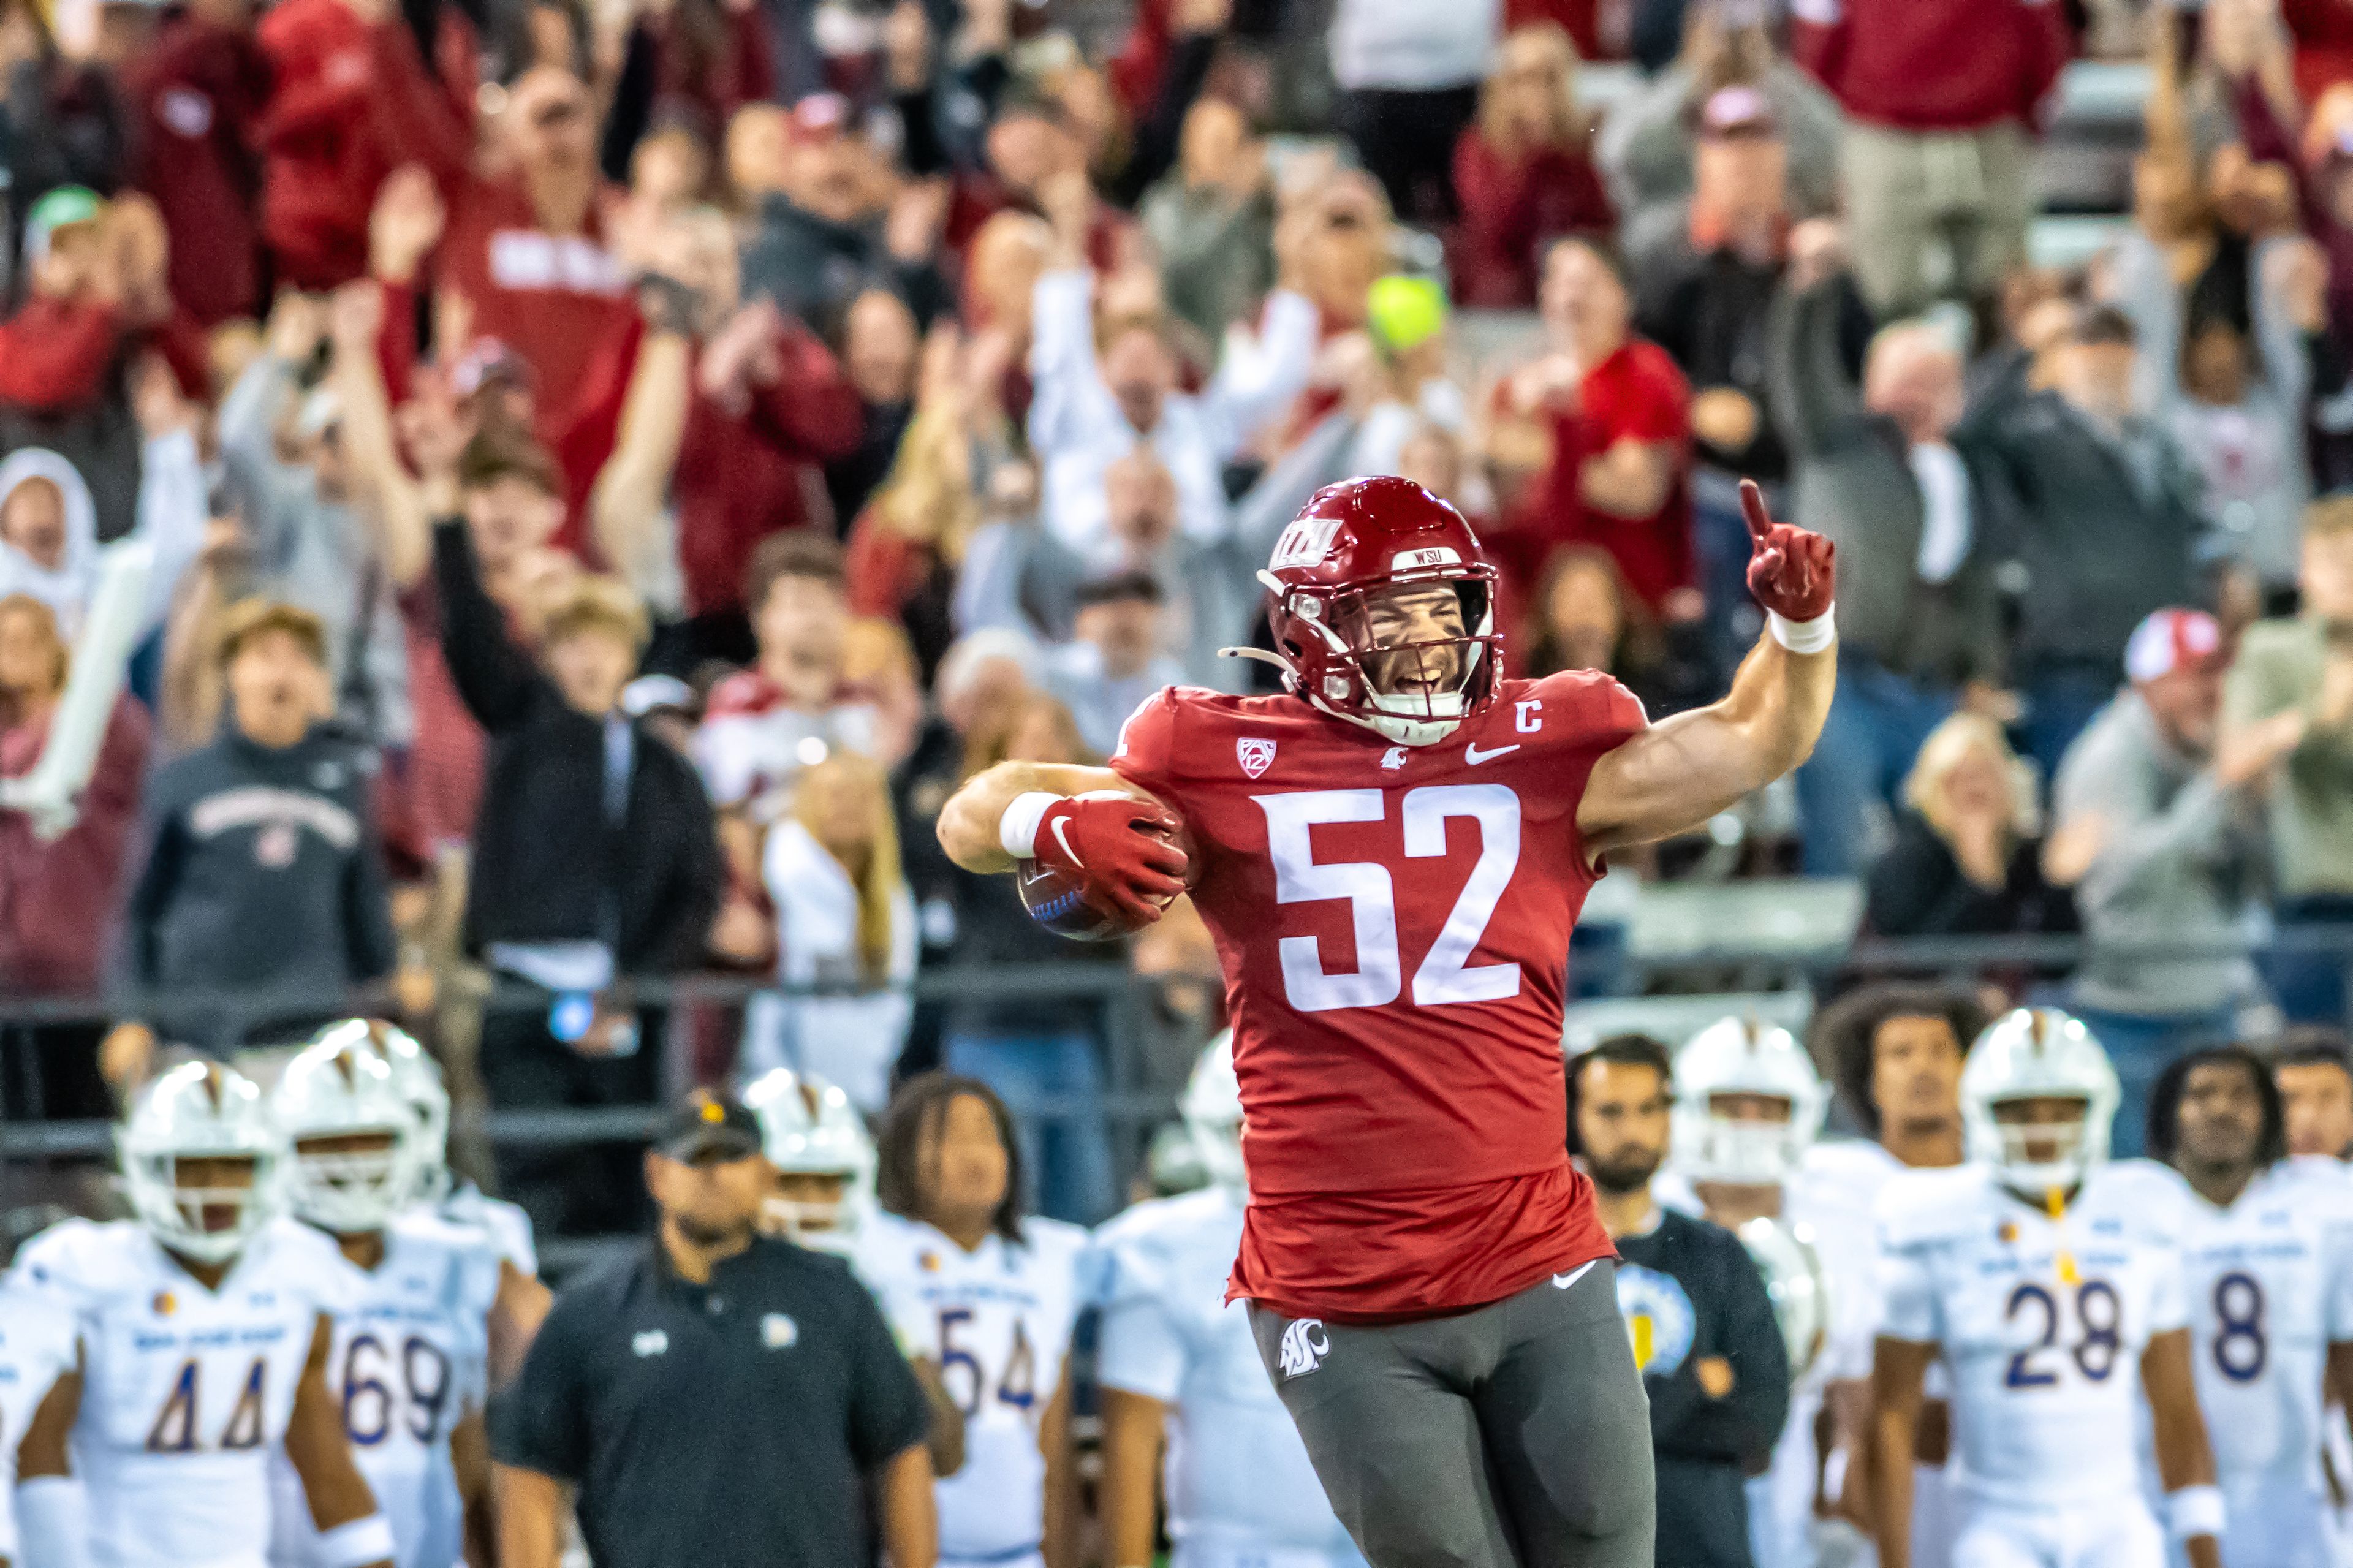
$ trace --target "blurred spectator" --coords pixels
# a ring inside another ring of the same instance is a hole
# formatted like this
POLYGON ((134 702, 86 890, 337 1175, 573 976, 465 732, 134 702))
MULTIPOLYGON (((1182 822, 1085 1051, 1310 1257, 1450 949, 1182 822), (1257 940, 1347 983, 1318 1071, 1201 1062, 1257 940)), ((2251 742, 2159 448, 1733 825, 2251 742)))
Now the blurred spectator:
MULTIPOLYGON (((949 1071, 980 1079, 997 1089, 1019 1118, 1026 1166, 1038 1173, 1039 1210, 1054 1217, 1085 1223, 1099 1219, 1113 1205, 1110 1152, 1100 1117, 1103 1092, 1102 1042, 1103 1003, 1100 994, 954 1002, 945 1026, 944 1064, 949 1071)), ((1029 919, 1010 879, 956 871, 956 935, 949 962, 1011 972, 1029 964, 1094 963, 1109 972, 1127 963, 1125 942, 1071 944, 1029 919)), ((990 730, 972 733, 967 752, 968 774, 1009 759, 1055 764, 1092 763, 1067 710, 1049 696, 1029 695, 993 711, 990 730)))
POLYGON ((316 618, 291 606, 253 599, 233 609, 222 626, 219 652, 231 726, 212 744, 156 772, 146 796, 146 861, 129 901, 129 980, 151 1012, 148 1022, 120 1023, 106 1043, 107 1075, 119 1085, 142 1077, 159 1032, 173 1041, 220 1053, 245 1042, 298 1038, 316 1023, 348 1011, 353 989, 388 977, 396 958, 385 875, 370 800, 375 760, 321 720, 329 711, 324 635, 316 618))
POLYGON ((1461 5, 1431 5, 1423 0, 1336 0, 1330 29, 1331 69, 1341 92, 1335 109, 1339 128, 1356 146, 1363 165, 1381 182, 1393 209, 1410 223, 1435 228, 1456 215, 1456 194, 1450 186, 1450 162, 1459 136, 1477 113, 1480 81, 1485 77, 1498 36, 1501 12, 1499 0, 1467 0, 1461 5))
POLYGON ((1048 653, 1043 672, 1043 688, 1068 709, 1084 746, 1100 756, 1110 754, 1126 721, 1148 695, 1184 679, 1184 667, 1170 652, 1161 584, 1148 571, 1131 571, 1088 580, 1077 588, 1074 640, 1048 653))
MULTIPOLYGON (((2151 615, 2132 633, 2124 659, 2130 685, 2096 716, 2070 748, 2056 780, 2044 871, 2054 885, 2073 888, 2092 948, 2074 980, 2073 1006, 2106 1045, 2125 1085, 2125 1104, 2141 1104, 2161 1065, 2179 1047, 2199 1037, 2229 1035, 2240 1006, 2259 995, 2253 966, 2241 957, 2122 954, 2117 944, 2234 947, 2250 897, 2260 882, 2262 849, 2246 810, 2247 763, 2236 758, 2227 773, 2213 759, 2225 658, 2219 626, 2202 612, 2168 608, 2151 615)), ((2132 1117, 2120 1121, 2128 1154, 2139 1152, 2132 1117)))
POLYGON ((1662 349, 1631 333, 1630 293, 1616 263, 1587 241, 1556 242, 1546 257, 1540 309, 1546 327, 1546 352, 1508 376, 1497 388, 1500 420, 1490 453, 1500 468, 1525 475, 1520 495, 1504 504, 1525 519, 1517 524, 1552 543, 1591 542, 1611 554, 1630 589, 1650 613, 1670 622, 1694 619, 1701 610, 1691 526, 1689 392, 1683 376, 1662 349))
POLYGON ((1906 810, 1897 820, 1894 842, 1870 868, 1863 927, 1879 937, 2031 934, 2073 931, 2076 924, 2072 900, 2044 881, 2033 776, 2010 750, 1999 724, 1980 714, 1961 711, 1947 719, 1929 734, 1904 786, 1906 810))
MULTIPOLYGON (((502 1109, 646 1102, 659 1093, 660 1015, 628 1000, 630 980, 663 977, 702 964, 724 876, 708 801, 691 764, 618 710, 649 633, 642 606, 613 579, 581 576, 540 615, 538 663, 513 640, 504 610, 485 591, 466 518, 446 517, 433 525, 433 564, 445 658, 453 683, 491 742, 466 902, 464 945, 493 969, 545 994, 534 1002, 493 1001, 482 1019, 480 1064, 491 1103, 502 1109)), ((590 1234, 627 1227, 636 1207, 634 1147, 508 1151, 501 1159, 503 1187, 548 1234, 590 1234)))
POLYGON ((1046 523, 1064 544, 1091 562, 1106 563, 1120 552, 1110 524, 1105 471, 1138 446, 1148 446, 1176 481, 1182 533, 1192 542, 1215 541, 1228 529, 1222 468, 1261 427, 1286 410, 1306 384, 1319 331, 1314 306, 1288 281, 1271 297, 1257 344, 1231 346, 1209 384, 1198 395, 1179 391, 1179 367, 1163 318, 1151 314, 1096 321, 1096 279, 1084 264, 1084 222, 1092 195, 1081 176, 1066 175, 1046 194, 1058 247, 1055 264, 1035 285, 1030 365, 1035 389, 1027 424, 1031 447, 1043 470, 1046 523))
POLYGON ((2049 391, 1992 393, 1956 433, 1955 446, 1981 457, 2017 514, 2017 537, 2002 543, 2025 569, 2010 668, 2026 706, 2023 724, 2027 752, 2050 777, 2073 738, 2111 692, 2115 657, 2141 620, 2161 605, 2189 602, 2197 584, 2193 562, 2203 529, 2193 471, 2164 428, 2133 412, 2136 350, 2131 322, 2110 308, 2078 311, 2064 335, 2041 356, 2038 371, 2049 391))
POLYGON ((845 535, 892 466, 913 414, 921 345, 916 320, 902 298, 886 289, 870 288, 852 300, 844 317, 842 362, 859 404, 860 420, 856 445, 826 461, 825 479, 836 529, 845 535))
POLYGON ((913 1006, 904 988, 915 974, 919 950, 915 909, 902 869, 891 794, 880 765, 852 752, 836 751, 804 771, 794 788, 791 809, 768 832, 763 856, 763 885, 776 910, 776 979, 787 986, 856 990, 859 994, 761 995, 747 1012, 738 1074, 745 1079, 779 1065, 841 1087, 863 1113, 877 1115, 889 1096, 892 1068, 905 1041, 913 1006))
POLYGON ((1627 591, 1614 558, 1593 545, 1572 545, 1555 553, 1535 596, 1525 633, 1515 626, 1506 633, 1526 650, 1514 662, 1531 679, 1569 669, 1592 669, 1609 673, 1633 692, 1653 720, 1704 703, 1714 697, 1715 674, 1695 623, 1660 624, 1627 591))
MULTIPOLYGON (((116 698, 89 783, 75 795, 72 823, 58 836, 24 811, 0 808, 0 989, 14 996, 97 997, 121 906, 129 835, 137 815, 149 744, 148 716, 135 700, 116 698)), ((30 772, 43 754, 73 657, 48 606, 26 595, 0 597, 0 776, 17 778, 30 772)), ((8 1026, 4 1054, 12 1069, 0 1096, 14 1113, 61 1119, 111 1117, 112 1108, 98 1069, 98 1046, 105 1029, 95 1022, 57 1022, 8 1026)))
POLYGON ((2025 230, 2034 205, 2028 179, 2030 129, 2073 49, 2062 6, 2046 0, 1804 0, 1793 9, 1792 45, 1796 57, 1836 95, 1848 117, 1842 163, 1847 218, 1857 237, 1856 271, 1867 300, 1883 318, 1920 309, 1938 298, 1985 299, 2024 257, 2025 230))
POLYGON ((1480 94, 1478 119, 1464 130, 1453 151, 1453 188, 1461 211, 1449 258, 1456 298, 1466 309, 1525 309, 1535 306, 1540 260, 1553 240, 1574 234, 1608 238, 1619 220, 1589 153, 1594 127, 1576 99, 1577 56, 1566 32, 1549 23, 1517 29, 1504 39, 1480 94))
POLYGON ((2293 1156, 2318 1156, 2339 1161, 2353 1159, 2353 1051, 2343 1030, 2306 1025, 2287 1029, 2272 1048, 2274 1079, 2283 1108, 2288 1152, 2293 1156))
POLYGON ((637 10, 631 17, 604 132, 607 170, 615 172, 647 132, 691 137, 703 147, 718 146, 733 116, 747 105, 774 100, 778 86, 769 22, 762 6, 735 0, 671 0, 670 4, 637 10))
MULTIPOLYGON (((2333 497, 2312 507, 2305 526, 2300 614, 2262 622, 2244 632, 2224 689, 2222 757, 2226 767, 2248 773, 2266 798, 2274 918, 2284 934, 2353 938, 2353 497, 2333 497)), ((2278 1001, 2291 1020, 2343 1025, 2347 1022, 2346 972, 2353 955, 2340 952, 2274 952, 2269 974, 2278 1001)))
POLYGON ((51 189, 70 185, 113 191, 122 175, 132 132, 130 118, 105 65, 94 58, 66 58, 51 32, 50 10, 37 0, 8 0, 0 5, 0 170, 9 174, 11 204, 26 213, 51 189))
POLYGON ((1810 223, 1796 234, 1788 292, 1775 307, 1768 361, 1776 406, 1795 466, 1792 511, 1834 542, 1846 586, 1838 694, 1814 752, 1796 775, 1807 874, 1844 877, 1860 871, 1874 810, 1885 807, 1931 730, 1952 711, 1968 683, 2000 679, 2001 631, 1992 559, 1994 479, 1983 456, 1954 437, 1963 408, 1963 362, 1944 330, 1921 322, 1897 323, 1873 341, 1860 387, 1850 374, 1843 346, 1858 303, 1842 268, 1835 229, 1810 223))
POLYGON ((170 291, 176 303, 201 327, 260 313, 261 132, 271 85, 269 61, 253 37, 248 0, 195 0, 164 23, 153 47, 133 62, 127 85, 140 121, 131 182, 154 200, 170 239, 170 291))
POLYGON ((950 295, 931 255, 937 224, 920 225, 913 233, 891 221, 894 183, 887 163, 861 135, 847 99, 825 92, 803 100, 789 111, 758 104, 738 112, 728 136, 729 177, 754 224, 743 252, 743 288, 746 298, 766 296, 785 312, 822 330, 831 328, 854 298, 870 288, 881 287, 897 293, 923 321, 945 307, 950 295))
POLYGON ((375 533, 353 510, 341 395, 332 384, 305 384, 326 342, 326 303, 314 297, 288 292, 272 308, 265 344, 222 399, 216 427, 222 459, 242 512, 246 592, 298 605, 319 618, 325 633, 338 712, 356 731, 381 744, 406 746, 416 731, 408 698, 408 667, 395 584, 377 552, 375 533))
POLYGON ((1789 205, 1800 217, 1830 216, 1838 211, 1840 144, 1843 125, 1838 106, 1814 79, 1777 52, 1763 23, 1727 26, 1722 7, 1709 5, 1691 8, 1680 58, 1612 108, 1597 138, 1596 150, 1624 221, 1633 229, 1648 227, 1650 214, 1690 196, 1694 184, 1694 124, 1701 106, 1725 87, 1745 84, 1764 95, 1787 145, 1789 205))
POLYGON ((259 223, 280 286, 322 290, 363 276, 370 268, 370 214, 383 181, 403 164, 420 164, 445 191, 454 191, 473 157, 476 70, 474 30, 460 5, 432 0, 390 8, 379 0, 286 0, 262 17, 255 36, 269 61, 271 86, 259 133, 264 154, 259 223))
POLYGON ((1274 205, 1264 145, 1251 136, 1245 112, 1223 99, 1205 98, 1192 105, 1183 123, 1176 167, 1147 190, 1138 208, 1139 219, 1156 253, 1169 310, 1209 344, 1220 342, 1228 327, 1244 319, 1274 285, 1272 242, 1274 205))

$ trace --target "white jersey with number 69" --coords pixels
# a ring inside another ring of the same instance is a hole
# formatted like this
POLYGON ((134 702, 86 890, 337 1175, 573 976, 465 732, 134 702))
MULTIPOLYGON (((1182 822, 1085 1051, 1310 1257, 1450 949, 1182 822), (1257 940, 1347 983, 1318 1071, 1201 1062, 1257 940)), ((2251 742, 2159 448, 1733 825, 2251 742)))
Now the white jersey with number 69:
POLYGON ((1877 1210, 1882 1242, 1883 1335, 1941 1346, 1953 1373, 1954 1480, 1965 1501, 2015 1509, 2071 1508, 2114 1499, 2138 1507, 2137 1433, 2140 1353, 2151 1338, 2188 1324, 2179 1241, 2187 1188, 2172 1172, 2137 1160, 2095 1166, 2060 1221, 2000 1185, 1987 1165, 1903 1173, 1887 1182, 1877 1210))
POLYGON ((265 1568, 270 1527, 269 1463, 282 1439, 320 1318, 341 1310, 340 1257, 323 1237, 290 1220, 273 1221, 256 1235, 215 1290, 207 1290, 135 1223, 67 1220, 37 1237, 21 1252, 11 1281, 65 1305, 72 1312, 84 1359, 82 1396, 71 1452, 87 1491, 92 1568, 265 1568))
POLYGON ((2328 1498, 2321 1466, 2326 1358, 2329 1342, 2353 1341, 2353 1177, 2334 1159, 2283 1161, 2259 1173, 2232 1205, 2220 1209, 2192 1194, 2188 1204, 2184 1268, 2195 1346, 2195 1378, 2231 1519, 2224 1560, 2253 1564, 2327 1560, 2323 1542, 2310 1539, 2328 1531, 2328 1498), (2300 1537, 2313 1549, 2300 1557, 2288 1549, 2300 1537))
POLYGON ((941 1558, 1010 1560, 1040 1545, 1044 1515, 1044 1462, 1039 1438, 1042 1419, 1058 1391, 1082 1295, 1079 1267, 1089 1238, 1081 1227, 1034 1217, 1022 1221, 1023 1241, 1018 1245, 992 1233, 970 1254, 928 1225, 883 1213, 860 1226, 854 1262, 910 1356, 930 1358, 965 1420, 965 1465, 936 1485, 941 1558))
MULTIPOLYGON (((334 1261, 344 1293, 344 1307, 335 1315, 326 1382, 340 1408, 352 1454, 395 1536, 397 1568, 451 1568, 462 1560, 463 1519, 448 1440, 457 1423, 485 1402, 486 1322, 500 1280, 500 1254, 486 1237, 421 1214, 409 1214, 386 1227, 385 1258, 374 1270, 363 1269, 337 1251, 334 1261)), ((311 1568, 317 1539, 298 1477, 281 1453, 274 1465, 272 1482, 276 1516, 270 1556, 277 1568, 311 1568)))

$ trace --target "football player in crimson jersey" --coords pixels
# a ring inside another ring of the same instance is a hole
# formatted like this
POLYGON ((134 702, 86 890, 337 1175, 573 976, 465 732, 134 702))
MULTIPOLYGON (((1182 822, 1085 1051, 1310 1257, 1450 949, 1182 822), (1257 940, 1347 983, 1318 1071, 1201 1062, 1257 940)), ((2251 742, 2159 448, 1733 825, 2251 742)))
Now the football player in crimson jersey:
POLYGON ((966 869, 1004 872, 1030 858, 1078 879, 1089 901, 1141 923, 1187 888, 1218 944, 1228 980, 1250 1195, 1229 1294, 1250 1300, 1253 1333, 1337 1512, 1373 1564, 1446 1561, 1488 1568, 1650 1568, 1654 1528, 1648 1413, 1615 1299, 1611 1245, 1566 1152, 1562 1022, 1569 931, 1607 852, 1692 828, 1799 763, 1817 738, 1834 687, 1831 546, 1820 536, 1771 522, 1753 485, 1743 495, 1756 547, 1747 579, 1770 624, 1722 702, 1651 725, 1632 695, 1596 671, 1505 679, 1492 611, 1495 574, 1461 516, 1409 480, 1379 477, 1320 490, 1280 537, 1263 574, 1284 694, 1250 699, 1172 688, 1138 708, 1107 770, 1008 763, 975 777, 941 814, 942 845, 966 869))

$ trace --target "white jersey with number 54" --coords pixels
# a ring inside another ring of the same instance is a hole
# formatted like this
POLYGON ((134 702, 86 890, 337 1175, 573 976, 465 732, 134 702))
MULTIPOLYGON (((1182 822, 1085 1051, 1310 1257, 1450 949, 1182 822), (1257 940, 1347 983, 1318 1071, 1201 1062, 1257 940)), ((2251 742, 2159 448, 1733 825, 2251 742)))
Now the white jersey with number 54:
POLYGON ((256 1236, 214 1291, 206 1289, 135 1223, 68 1220, 26 1245, 11 1277, 15 1286, 48 1296, 72 1312, 84 1360, 82 1398, 72 1446, 76 1468, 88 1491, 92 1568, 264 1568, 270 1528, 269 1456, 281 1442, 320 1318, 341 1309, 340 1257, 322 1236, 290 1220, 273 1221, 256 1236))
POLYGON ((944 1559, 1005 1559, 1039 1547, 1043 1529, 1044 1460, 1039 1444, 1040 1422, 1058 1391, 1082 1295, 1079 1267, 1089 1238, 1081 1227, 1037 1217, 1024 1220, 1020 1245, 992 1234, 971 1254, 927 1225, 883 1213, 860 1227, 854 1266, 879 1300, 906 1353, 932 1360, 965 1419, 965 1463, 936 1486, 941 1555, 944 1559))
POLYGON ((2140 1161, 2096 1166, 2059 1222, 2000 1186, 1987 1165, 1903 1173, 1890 1179, 1880 1198, 1883 1336, 1941 1345, 1953 1373, 1954 1482, 1964 1498, 2011 1508, 2073 1507, 2110 1498, 2137 1501, 2139 1361, 2147 1341, 2188 1323, 2179 1237, 2188 1189, 2173 1173, 2140 1161))
MULTIPOLYGON (((353 1456, 395 1534, 397 1568, 451 1568, 462 1560, 463 1520, 448 1442, 453 1427, 485 1401, 486 1321, 499 1285, 501 1257, 486 1237, 412 1213, 386 1228, 385 1256, 376 1269, 365 1270, 335 1253, 345 1304, 335 1316, 327 1374, 329 1391, 338 1402, 353 1456)), ((296 1473, 280 1454, 271 1478, 277 1514, 270 1556, 277 1568, 311 1568, 317 1539, 296 1473)))

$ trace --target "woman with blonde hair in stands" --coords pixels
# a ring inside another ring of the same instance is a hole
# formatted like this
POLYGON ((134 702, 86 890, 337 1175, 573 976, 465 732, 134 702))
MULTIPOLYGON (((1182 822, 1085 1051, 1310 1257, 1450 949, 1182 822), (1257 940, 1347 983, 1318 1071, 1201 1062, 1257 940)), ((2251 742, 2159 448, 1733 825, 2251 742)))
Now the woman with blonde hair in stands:
POLYGON ((1926 737, 1906 780, 1894 842, 1872 867, 1867 881, 1865 928, 1881 936, 2049 933, 2076 930, 2075 911, 2066 891, 2049 886, 2042 876, 2037 795, 2031 765, 2016 756, 1998 722, 1980 713, 1961 710, 1947 718, 1926 737))
POLYGON ((1568 35, 1555 23, 1540 22, 1516 29, 1503 40, 1493 69, 1481 89, 1477 119, 1462 132, 1454 150, 1454 182, 1461 214, 1448 247, 1458 304, 1467 308, 1525 310, 1535 304, 1541 255, 1553 240, 1573 235, 1608 238, 1619 221, 1591 154, 1594 121, 1577 102, 1575 81, 1579 60, 1568 35))
POLYGON ((780 1065, 840 1086, 863 1112, 878 1113, 888 1098, 892 1068, 903 1047, 913 1011, 907 987, 917 966, 917 918, 902 871, 892 795, 881 765, 858 754, 837 749, 799 773, 788 811, 768 831, 762 857, 763 882, 776 917, 777 980, 796 994, 763 994, 748 1008, 738 1069, 746 1080, 780 1065))

